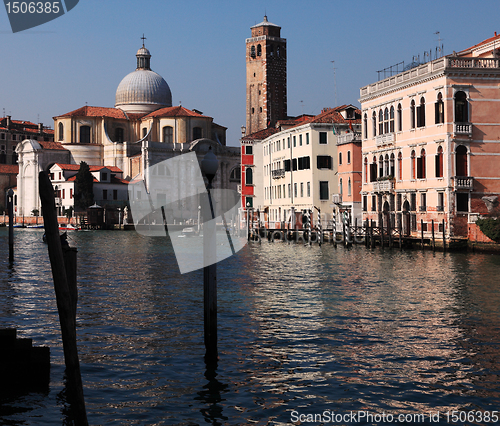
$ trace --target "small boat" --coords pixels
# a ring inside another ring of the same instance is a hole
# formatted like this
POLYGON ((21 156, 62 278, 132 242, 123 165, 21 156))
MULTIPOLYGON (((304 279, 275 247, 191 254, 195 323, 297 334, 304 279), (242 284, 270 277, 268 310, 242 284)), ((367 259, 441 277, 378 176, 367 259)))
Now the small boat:
POLYGON ((44 225, 42 224, 40 225, 28 225, 27 228, 35 229, 44 228, 44 225))
POLYGON ((182 229, 182 235, 188 237, 195 236, 196 234, 196 232, 194 228, 193 227, 190 227, 182 229))
POLYGON ((60 224, 59 226, 59 230, 63 231, 74 230, 79 230, 74 225, 70 224, 60 224))

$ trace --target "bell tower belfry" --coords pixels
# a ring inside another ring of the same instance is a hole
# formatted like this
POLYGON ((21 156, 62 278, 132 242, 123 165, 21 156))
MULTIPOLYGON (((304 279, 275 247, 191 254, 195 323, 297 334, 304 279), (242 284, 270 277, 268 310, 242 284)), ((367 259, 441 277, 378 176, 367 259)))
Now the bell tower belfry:
POLYGON ((251 27, 251 38, 246 39, 246 134, 250 134, 275 125, 278 120, 287 119, 287 100, 286 39, 280 37, 281 27, 267 21, 267 16, 264 16, 264 21, 251 27))

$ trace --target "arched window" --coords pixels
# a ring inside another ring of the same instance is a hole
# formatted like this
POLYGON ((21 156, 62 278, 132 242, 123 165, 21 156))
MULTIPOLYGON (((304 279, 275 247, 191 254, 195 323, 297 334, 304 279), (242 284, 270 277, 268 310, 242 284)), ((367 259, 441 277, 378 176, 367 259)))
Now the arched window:
POLYGON ((420 105, 417 108, 417 127, 424 127, 425 125, 425 101, 424 97, 421 97, 420 101, 420 105))
POLYGON ((63 123, 60 122, 58 125, 58 139, 59 141, 63 141, 64 139, 64 127, 63 123))
POLYGON ((237 183, 241 182, 241 168, 242 167, 238 166, 234 168, 233 168, 230 173, 230 177, 229 179, 230 181, 239 182, 237 183))
POLYGON ((398 104, 397 110, 397 114, 398 130, 400 133, 402 130, 402 108, 401 104, 398 104))
POLYGON ((370 182, 376 181, 377 179, 377 160, 375 155, 370 166, 370 182))
POLYGON ((411 153, 411 179, 413 179, 413 181, 416 177, 416 155, 414 150, 412 150, 411 153))
POLYGON ((351 179, 349 176, 348 181, 348 196, 351 196, 351 179))
POLYGON ((394 106, 391 106, 390 111, 389 119, 390 119, 389 130, 392 134, 393 133, 395 129, 394 124, 394 106))
POLYGON ((162 130, 163 136, 163 142, 166 143, 173 143, 173 127, 171 126, 164 126, 162 130))
POLYGON ((193 140, 195 140, 199 139, 203 137, 202 132, 202 128, 200 127, 194 127, 193 130, 193 140))
POLYGON ((367 115, 365 112, 363 121, 364 131, 364 138, 366 139, 368 138, 368 134, 367 125, 368 125, 367 120, 367 115))
POLYGON ((375 137, 377 133, 376 130, 376 113, 377 112, 373 111, 372 118, 372 129, 373 137, 375 137))
POLYGON ((246 168, 245 173, 245 184, 248 185, 252 185, 253 183, 253 172, 251 168, 246 168))
POLYGON ((381 177, 385 176, 384 175, 384 160, 382 155, 380 155, 379 158, 379 172, 378 176, 381 177))
POLYGON ((339 152, 339 165, 342 165, 342 152, 339 152))
POLYGON ((387 107, 386 107, 384 111, 384 133, 388 133, 389 131, 389 111, 387 107))
POLYGON ((455 122, 464 123, 468 122, 468 106, 467 95, 462 91, 458 91, 455 95, 454 102, 455 100, 455 122))
POLYGON ((142 128, 142 138, 146 137, 148 131, 146 127, 142 128))
POLYGON ((386 154, 384 160, 384 176, 388 176, 389 174, 389 158, 388 154, 386 154))
POLYGON ((435 159, 435 176, 438 177, 443 177, 443 149, 440 145, 437 150, 437 153, 435 159))
POLYGON ((347 151, 347 164, 350 164, 351 162, 351 151, 349 151, 351 150, 347 151))
POLYGON ((425 153, 425 149, 422 149, 420 155, 420 156, 417 160, 417 177, 418 179, 422 179, 426 178, 426 168, 425 153))
POLYGON ((440 91, 437 96, 437 101, 435 104, 435 124, 439 124, 444 123, 444 103, 442 99, 442 94, 440 91))
POLYGON ((115 136, 114 141, 117 142, 123 142, 124 140, 124 129, 122 128, 115 128, 115 136))
POLYGON ((410 126, 412 129, 415 128, 415 102, 416 101, 412 100, 410 106, 410 126))
POLYGON ((6 164, 6 149, 5 145, 2 145, 0 149, 0 164, 6 164))
POLYGON ((389 173, 390 177, 391 175, 394 179, 395 175, 395 158, 394 153, 391 153, 390 160, 389 173))
POLYGON ((255 46, 251 46, 251 50, 250 55, 252 58, 255 58, 256 56, 255 46))
POLYGON ((257 47, 257 56, 261 56, 262 52, 262 49, 260 43, 257 47))
POLYGON ((339 180, 339 193, 342 197, 343 191, 343 182, 341 177, 339 180))
POLYGON ((468 176, 467 152, 467 148, 463 145, 458 145, 455 152, 456 162, 456 176, 463 177, 468 176))
POLYGON ((80 143, 89 143, 91 142, 90 133, 90 126, 80 126, 80 143))
POLYGON ((364 182, 367 183, 368 181, 368 160, 365 156, 364 163, 364 182))
POLYGON ((379 111, 379 135, 382 135, 384 133, 383 130, 383 112, 381 108, 379 111))
POLYGON ((398 178, 399 180, 403 180, 403 173, 402 162, 403 164, 402 158, 403 160, 402 154, 400 151, 398 154, 398 178))

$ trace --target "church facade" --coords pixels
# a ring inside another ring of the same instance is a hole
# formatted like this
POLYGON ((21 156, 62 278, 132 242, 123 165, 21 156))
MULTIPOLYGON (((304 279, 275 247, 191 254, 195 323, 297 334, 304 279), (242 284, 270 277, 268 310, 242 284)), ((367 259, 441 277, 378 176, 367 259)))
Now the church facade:
MULTIPOLYGON (((16 214, 29 216, 34 209, 41 209, 38 194, 38 173, 42 170, 49 171, 56 163, 60 169, 69 169, 68 165, 79 165, 82 160, 91 166, 103 166, 119 171, 117 177, 125 181, 145 180, 146 189, 148 185, 146 170, 157 163, 185 153, 195 152, 200 161, 209 149, 213 150, 219 161, 219 169, 213 183, 215 188, 224 188, 236 190, 239 183, 240 148, 226 146, 226 128, 215 123, 212 118, 195 109, 191 110, 181 106, 172 106, 171 90, 165 80, 150 68, 151 53, 143 45, 136 54, 137 68, 122 79, 117 89, 114 107, 84 106, 73 111, 54 117, 54 142, 47 143, 28 140, 19 143, 16 149, 19 165, 17 194, 18 204, 16 214)), ((117 206, 127 204, 127 199, 113 199, 110 191, 93 195, 102 203, 117 206)), ((66 181, 61 181, 67 195, 73 192, 66 181)), ((68 205, 72 202, 58 197, 61 207, 68 205)))

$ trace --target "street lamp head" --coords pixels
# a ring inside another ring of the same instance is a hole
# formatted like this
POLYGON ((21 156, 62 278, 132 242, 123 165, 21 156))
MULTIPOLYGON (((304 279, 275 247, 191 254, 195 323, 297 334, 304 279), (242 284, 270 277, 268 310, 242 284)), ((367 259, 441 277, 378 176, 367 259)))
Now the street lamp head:
POLYGON ((210 185, 218 169, 218 162, 217 158, 211 148, 210 146, 207 153, 202 160, 200 165, 202 173, 206 176, 210 185))

